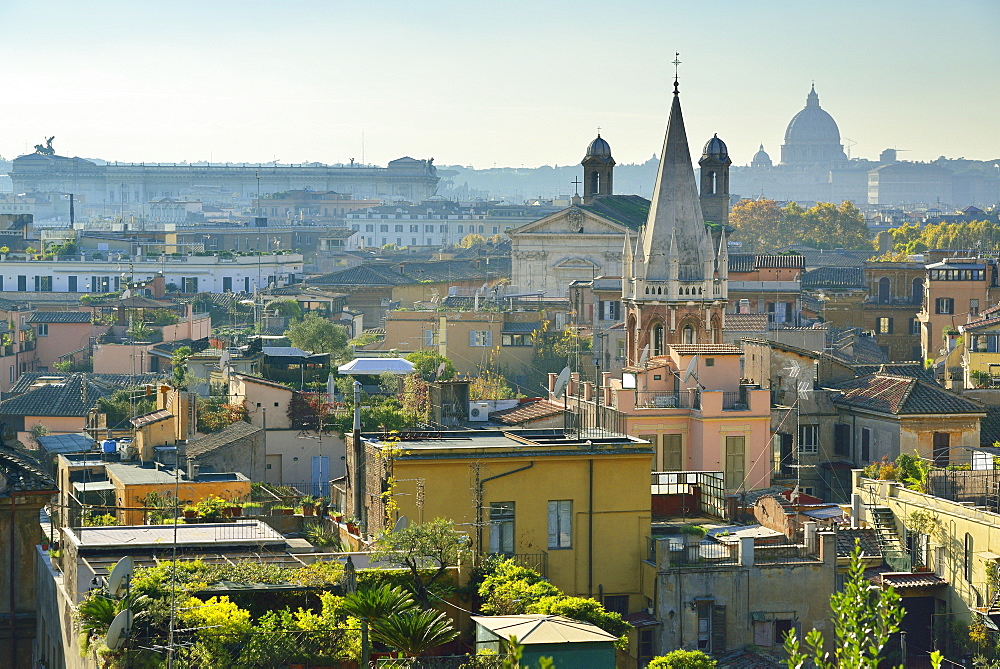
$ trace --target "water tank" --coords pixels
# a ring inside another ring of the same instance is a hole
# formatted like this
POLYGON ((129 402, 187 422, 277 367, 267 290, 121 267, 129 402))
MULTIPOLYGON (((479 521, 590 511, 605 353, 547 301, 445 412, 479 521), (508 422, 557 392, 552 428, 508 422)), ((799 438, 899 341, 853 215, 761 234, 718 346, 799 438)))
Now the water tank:
POLYGON ((102 451, 105 453, 112 453, 117 451, 117 441, 112 439, 107 439, 102 441, 102 451))

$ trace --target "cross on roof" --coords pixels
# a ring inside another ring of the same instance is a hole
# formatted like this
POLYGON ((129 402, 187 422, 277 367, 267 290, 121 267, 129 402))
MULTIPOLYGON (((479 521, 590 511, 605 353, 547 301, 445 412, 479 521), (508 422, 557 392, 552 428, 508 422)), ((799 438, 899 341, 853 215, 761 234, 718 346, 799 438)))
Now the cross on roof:
POLYGON ((580 181, 578 175, 572 182, 575 186, 575 191, 578 196, 579 186, 582 182, 580 181))

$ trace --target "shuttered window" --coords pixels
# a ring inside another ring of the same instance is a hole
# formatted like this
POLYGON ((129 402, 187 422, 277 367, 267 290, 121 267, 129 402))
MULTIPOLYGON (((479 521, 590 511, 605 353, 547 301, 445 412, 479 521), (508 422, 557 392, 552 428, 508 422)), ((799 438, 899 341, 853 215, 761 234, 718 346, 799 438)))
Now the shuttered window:
POLYGON ((548 549, 564 549, 572 547, 572 500, 567 500, 548 501, 548 549))
POLYGON ((727 436, 725 442, 725 485, 727 489, 731 490, 740 488, 743 484, 745 473, 745 436, 727 436))
POLYGON ((469 331, 469 347, 492 347, 492 331, 489 330, 485 331, 469 331))
POLYGON ((665 434, 663 437, 663 463, 664 471, 679 471, 683 469, 682 464, 682 435, 678 434, 665 434))

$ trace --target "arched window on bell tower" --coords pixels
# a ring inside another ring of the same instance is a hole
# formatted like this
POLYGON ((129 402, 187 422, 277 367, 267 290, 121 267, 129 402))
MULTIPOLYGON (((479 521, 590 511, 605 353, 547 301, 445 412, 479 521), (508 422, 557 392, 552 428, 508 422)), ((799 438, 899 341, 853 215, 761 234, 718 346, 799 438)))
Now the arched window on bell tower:
POLYGON ((653 327, 652 347, 652 356, 660 356, 664 355, 664 327, 662 324, 658 324, 653 327))
POLYGON ((687 344, 695 344, 695 332, 694 327, 689 324, 685 325, 682 331, 682 343, 687 344))

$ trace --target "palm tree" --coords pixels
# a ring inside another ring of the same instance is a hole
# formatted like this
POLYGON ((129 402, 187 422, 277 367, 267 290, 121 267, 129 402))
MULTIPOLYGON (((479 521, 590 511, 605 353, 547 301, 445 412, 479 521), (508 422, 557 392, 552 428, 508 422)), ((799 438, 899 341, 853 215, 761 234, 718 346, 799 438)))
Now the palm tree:
POLYGON ((450 619, 445 613, 431 609, 427 610, 410 609, 398 614, 380 619, 373 624, 373 638, 397 650, 406 657, 414 658, 434 648, 454 640, 460 634, 454 628, 450 619))
POLYGON ((84 651, 89 650, 92 639, 106 636, 108 630, 115 617, 119 612, 119 602, 100 595, 95 595, 85 600, 79 605, 77 614, 79 618, 81 629, 81 644, 84 651))
POLYGON ((413 608, 414 601, 411 595, 401 587, 391 587, 387 585, 382 585, 378 587, 359 590, 346 596, 343 601, 343 607, 347 613, 361 620, 361 667, 367 667, 369 663, 369 646, 368 637, 369 627, 378 621, 391 618, 413 608))

